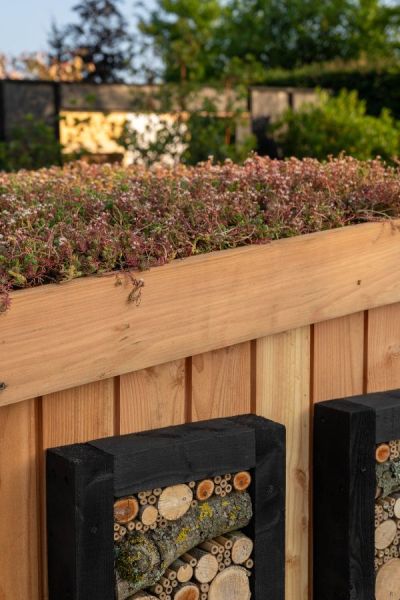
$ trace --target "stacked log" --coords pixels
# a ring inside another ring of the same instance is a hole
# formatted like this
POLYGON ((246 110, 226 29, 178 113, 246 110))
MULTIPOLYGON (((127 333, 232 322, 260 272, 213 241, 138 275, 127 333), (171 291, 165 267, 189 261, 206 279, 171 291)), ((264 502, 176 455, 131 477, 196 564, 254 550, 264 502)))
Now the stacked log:
POLYGON ((136 495, 116 500, 114 507, 114 529, 116 576, 116 600, 227 600, 248 600, 250 592, 249 579, 253 565, 252 559, 253 541, 240 530, 248 525, 252 516, 252 501, 247 491, 251 483, 251 473, 244 472, 219 475, 212 478, 144 491, 136 495))
POLYGON ((391 600, 395 598, 400 598, 400 439, 377 445, 375 454, 377 485, 375 503, 375 557, 374 561, 376 574, 376 585, 375 594, 376 600, 391 600))

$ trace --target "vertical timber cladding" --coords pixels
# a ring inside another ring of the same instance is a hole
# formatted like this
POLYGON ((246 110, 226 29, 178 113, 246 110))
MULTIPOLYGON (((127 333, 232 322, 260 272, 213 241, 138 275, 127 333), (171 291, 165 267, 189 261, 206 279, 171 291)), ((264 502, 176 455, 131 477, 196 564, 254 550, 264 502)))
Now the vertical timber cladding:
POLYGON ((324 402, 315 405, 314 436, 314 594, 320 600, 399 600, 400 593, 400 482, 400 390, 395 390, 324 402))
POLYGON ((167 600, 244 600, 250 596, 256 600, 284 600, 285 430, 283 426, 255 415, 216 419, 50 449, 47 453, 47 500, 49 575, 49 600, 106 600, 139 598, 167 600), (178 510, 179 515, 162 517, 161 502, 164 492, 186 487, 194 492, 185 514, 181 516, 174 498, 168 509, 178 510), (144 575, 142 589, 121 587, 121 576, 113 570, 121 563, 121 548, 129 553, 132 545, 133 553, 127 556, 129 570, 134 563, 134 574, 144 575), (213 558, 219 570, 213 579, 198 577, 185 582, 189 564, 194 557, 193 568, 202 564, 201 573, 213 567, 213 558), (163 550, 179 549, 183 539, 192 536, 195 526, 199 538, 181 558, 163 556, 163 550), (225 473, 224 489, 208 493, 202 488, 206 500, 196 500, 200 484, 219 482, 225 473), (240 532, 232 533, 233 527, 218 533, 210 521, 219 519, 238 520, 240 532), (244 475, 244 487, 232 485, 237 473, 244 475), (161 558, 161 576, 157 572, 160 562, 153 557, 154 542, 161 558), (117 516, 119 510, 132 513, 125 521, 117 516), (162 537, 178 532, 172 544, 162 537), (152 521, 152 509, 158 508, 158 522, 152 521), (194 527, 187 526, 193 515, 197 520, 194 527), (204 535, 212 530, 212 540, 204 535), (151 578, 155 572, 158 578, 156 583, 151 578), (250 544, 250 552, 241 560, 250 544), (220 552, 222 561, 217 564, 220 552), (235 546, 238 554, 233 556, 235 546))

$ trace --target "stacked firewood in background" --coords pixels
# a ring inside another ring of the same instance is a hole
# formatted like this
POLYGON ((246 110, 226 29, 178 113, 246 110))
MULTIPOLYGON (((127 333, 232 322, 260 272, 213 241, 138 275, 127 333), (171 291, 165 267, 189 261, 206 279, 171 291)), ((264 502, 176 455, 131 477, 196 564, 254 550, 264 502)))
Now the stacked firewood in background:
POLYGON ((395 590, 400 590, 400 452, 400 440, 377 445, 376 450, 376 476, 377 484, 375 502, 375 544, 376 600, 385 600, 393 597, 400 597, 400 593, 394 596, 395 590))
POLYGON ((249 525, 252 515, 251 498, 247 490, 251 482, 250 472, 243 471, 235 474, 227 474, 206 479, 140 492, 135 495, 116 500, 114 507, 114 530, 116 581, 116 598, 136 600, 247 600, 251 597, 249 582, 253 561, 251 557, 253 549, 253 541, 239 529, 249 525))

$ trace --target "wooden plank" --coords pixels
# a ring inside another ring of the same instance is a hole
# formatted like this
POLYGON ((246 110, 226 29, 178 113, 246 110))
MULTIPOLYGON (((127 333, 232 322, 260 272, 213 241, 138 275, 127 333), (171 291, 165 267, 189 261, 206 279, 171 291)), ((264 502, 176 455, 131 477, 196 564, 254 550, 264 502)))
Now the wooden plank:
MULTIPOLYGON (((42 421, 41 425, 42 433, 41 446, 43 451, 49 448, 76 443, 85 442, 102 437, 113 435, 114 431, 114 416, 115 412, 114 399, 114 380, 110 379, 47 395, 42 400, 42 421)), ((43 599, 47 599, 47 552, 45 523, 46 523, 45 497, 46 497, 44 476, 41 481, 42 491, 42 521, 44 529, 42 538, 43 582, 43 599)), ((42 473, 45 473, 44 462, 44 452, 42 452, 42 473)))
POLYGON ((400 303, 371 310, 368 315, 368 359, 367 378, 366 387, 368 392, 390 390, 400 387, 400 303))
POLYGON ((42 437, 43 449, 68 444, 84 442, 114 434, 114 381, 110 379, 48 395, 43 398, 42 405, 42 437))
POLYGON ((130 433, 168 426, 182 424, 185 420, 185 360, 180 360, 124 375, 120 379, 120 433, 130 433))
POLYGON ((313 378, 313 400, 316 402, 355 395, 363 392, 364 364, 364 313, 360 312, 351 315, 319 323, 314 326, 313 378))
POLYGON ((250 342, 245 343, 198 355, 192 358, 192 397, 191 414, 193 422, 213 418, 234 416, 250 412, 251 408, 251 349, 250 342))
POLYGON ((316 404, 314 424, 314 559, 314 597, 320 600, 332 600, 356 598, 361 600, 375 600, 374 548, 374 504, 376 481, 374 453, 375 447, 375 413, 372 408, 347 400, 335 400, 316 404))
POLYGON ((259 339, 256 343, 256 408, 257 414, 284 424, 287 431, 287 455, 286 538, 286 597, 304 600, 308 597, 309 580, 308 551, 309 533, 308 529, 309 515, 309 446, 310 422, 310 327, 303 327, 280 334, 259 339))
POLYGON ((149 367, 313 323, 400 301, 400 279, 397 274, 400 260, 400 223, 371 223, 277 241, 265 246, 253 246, 208 254, 179 261, 140 274, 145 283, 140 306, 127 300, 133 286, 128 276, 118 286, 115 274, 57 285, 51 285, 12 293, 12 308, 0 316, 1 382, 0 403, 6 404, 149 367))
POLYGON ((40 534, 38 489, 37 484, 37 445, 35 400, 28 400, 17 405, 0 409, 0 543, 1 552, 0 569, 0 599, 5 600, 24 599, 41 600, 39 585, 39 542, 40 534))

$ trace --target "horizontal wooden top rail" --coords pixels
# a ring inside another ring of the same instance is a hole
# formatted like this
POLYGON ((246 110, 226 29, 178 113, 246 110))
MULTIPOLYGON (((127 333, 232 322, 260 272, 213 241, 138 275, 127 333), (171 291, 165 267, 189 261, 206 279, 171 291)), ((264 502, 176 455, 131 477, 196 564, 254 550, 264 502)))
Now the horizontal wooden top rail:
POLYGON ((82 279, 59 285, 50 285, 12 293, 12 308, 0 317, 0 383, 5 383, 0 393, 0 406, 125 373, 301 326, 400 301, 400 221, 365 224, 277 241, 265 246, 252 246, 193 257, 144 272, 137 276, 144 280, 141 305, 127 301, 132 285, 128 277, 112 275, 82 279))

